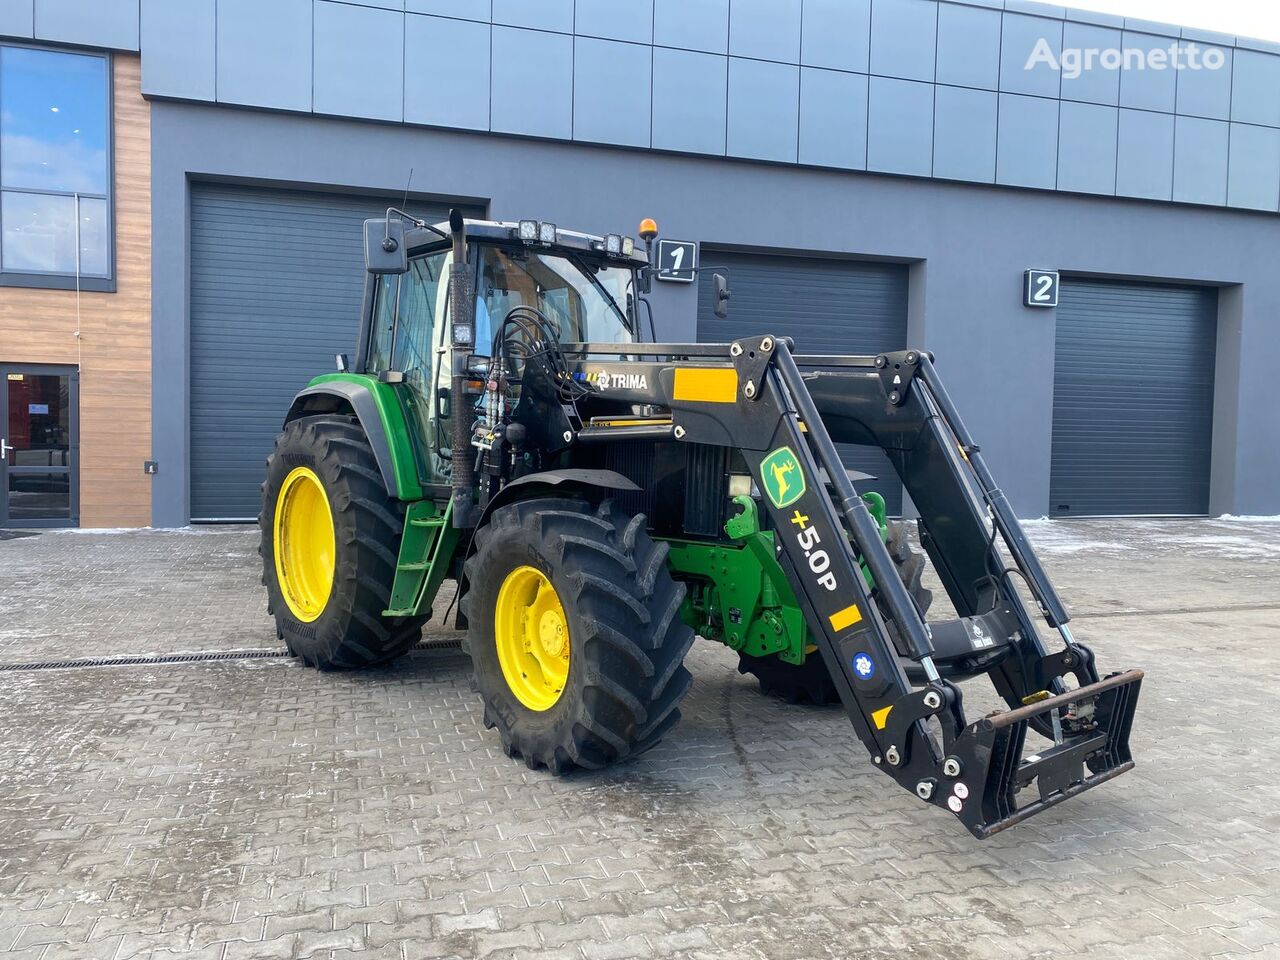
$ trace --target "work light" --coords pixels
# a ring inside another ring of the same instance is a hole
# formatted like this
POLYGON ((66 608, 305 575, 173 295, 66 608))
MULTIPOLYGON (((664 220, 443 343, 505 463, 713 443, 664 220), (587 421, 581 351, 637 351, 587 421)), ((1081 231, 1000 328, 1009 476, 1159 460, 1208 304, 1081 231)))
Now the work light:
POLYGON ((554 244, 556 240, 557 229, 555 223, 541 222, 538 225, 538 238, 541 243, 546 244, 554 244))
POLYGON ((538 240, 539 232, 539 226, 538 221, 532 220, 521 220, 519 223, 519 238, 525 242, 534 242, 538 240))
POLYGON ((615 234, 610 234, 605 236, 605 249, 607 254, 615 256, 621 255, 622 251, 622 236, 615 234))

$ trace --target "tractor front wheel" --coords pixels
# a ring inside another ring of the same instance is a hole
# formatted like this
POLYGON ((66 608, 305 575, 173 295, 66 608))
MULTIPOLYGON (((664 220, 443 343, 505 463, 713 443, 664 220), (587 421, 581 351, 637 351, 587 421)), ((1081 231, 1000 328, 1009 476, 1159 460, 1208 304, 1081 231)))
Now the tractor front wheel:
POLYGON ((277 632, 291 654, 318 669, 355 669, 383 664, 404 653, 420 639, 422 618, 386 618, 382 613, 388 606, 403 526, 403 506, 388 495, 371 447, 356 417, 327 415, 302 418, 286 425, 268 459, 260 519, 260 549, 269 610, 275 617, 277 632))
POLYGON ((643 515, 630 516, 607 502, 597 509, 579 499, 538 498, 501 506, 476 533, 474 552, 464 567, 466 586, 461 605, 468 624, 466 646, 472 661, 476 688, 483 699, 485 725, 498 730, 508 755, 560 775, 577 767, 596 769, 641 753, 656 744, 679 721, 679 705, 692 681, 682 662, 695 636, 679 617, 685 587, 672 580, 666 565, 668 547, 649 538, 643 515))

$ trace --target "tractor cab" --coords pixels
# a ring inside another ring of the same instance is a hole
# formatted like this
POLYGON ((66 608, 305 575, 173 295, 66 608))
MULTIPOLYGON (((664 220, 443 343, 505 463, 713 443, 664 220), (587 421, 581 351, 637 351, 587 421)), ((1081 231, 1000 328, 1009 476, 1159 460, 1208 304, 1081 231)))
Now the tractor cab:
MULTIPOLYGON (((545 316, 549 332, 560 342, 626 343, 638 341, 640 295, 647 289, 649 258, 631 237, 614 234, 599 236, 559 229, 554 223, 534 220, 507 222, 464 220, 467 266, 474 298, 473 354, 477 357, 491 357, 502 322, 516 308, 529 308, 545 316)), ((455 311, 450 310, 449 281, 456 255, 449 224, 409 223, 390 218, 366 221, 366 262, 370 275, 357 368, 379 373, 388 370, 408 371, 420 367, 424 357, 456 346, 450 328, 455 311)))
POLYGON ((352 372, 407 386, 406 403, 418 428, 420 464, 433 482, 448 483, 452 474, 452 408, 481 400, 492 357, 512 344, 537 340, 628 345, 638 340, 641 294, 647 289, 649 257, 633 238, 616 234, 597 236, 558 228, 553 222, 534 220, 511 222, 464 220, 459 224, 465 242, 460 244, 453 224, 407 220, 390 210, 388 217, 365 222, 367 279, 361 335, 352 372), (469 301, 462 310, 454 308, 454 263, 463 262, 469 301))

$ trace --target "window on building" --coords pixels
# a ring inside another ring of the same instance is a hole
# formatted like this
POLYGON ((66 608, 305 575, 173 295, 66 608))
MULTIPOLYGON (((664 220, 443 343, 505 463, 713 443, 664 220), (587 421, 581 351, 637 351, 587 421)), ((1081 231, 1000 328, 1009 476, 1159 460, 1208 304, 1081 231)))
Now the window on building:
POLYGON ((0 44, 0 273, 8 277, 64 277, 109 278, 111 274, 110 140, 108 59, 102 56, 0 44))

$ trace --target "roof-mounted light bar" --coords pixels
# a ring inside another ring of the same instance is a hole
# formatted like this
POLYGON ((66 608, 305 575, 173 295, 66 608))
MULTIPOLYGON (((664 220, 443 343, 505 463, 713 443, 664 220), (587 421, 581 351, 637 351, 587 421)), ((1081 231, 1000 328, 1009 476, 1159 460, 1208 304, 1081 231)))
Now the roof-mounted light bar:
POLYGON ((533 220, 520 220, 518 226, 518 236, 521 241, 528 244, 536 243, 546 245, 553 245, 557 239, 557 228, 555 223, 533 220))

